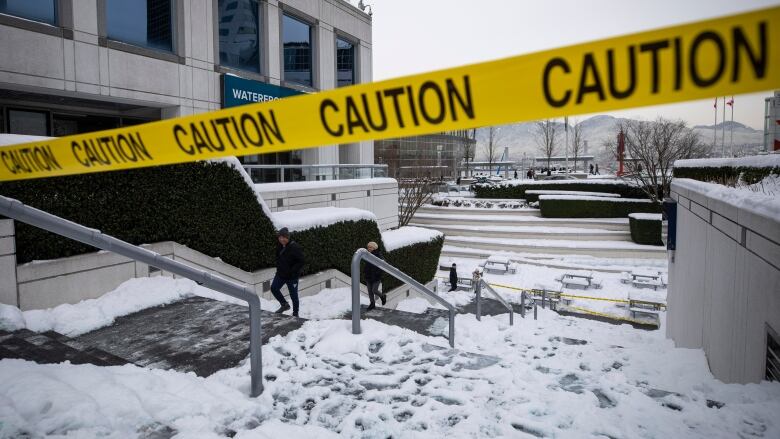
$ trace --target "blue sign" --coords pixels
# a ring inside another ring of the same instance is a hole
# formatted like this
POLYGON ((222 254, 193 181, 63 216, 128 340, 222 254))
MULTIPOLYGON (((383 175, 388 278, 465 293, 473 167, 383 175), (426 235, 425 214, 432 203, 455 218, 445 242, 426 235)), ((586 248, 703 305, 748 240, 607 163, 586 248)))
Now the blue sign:
POLYGON ((252 103, 270 101, 296 95, 303 94, 303 92, 293 89, 274 85, 258 81, 245 79, 237 76, 226 74, 222 76, 223 80, 223 108, 227 108, 252 103))

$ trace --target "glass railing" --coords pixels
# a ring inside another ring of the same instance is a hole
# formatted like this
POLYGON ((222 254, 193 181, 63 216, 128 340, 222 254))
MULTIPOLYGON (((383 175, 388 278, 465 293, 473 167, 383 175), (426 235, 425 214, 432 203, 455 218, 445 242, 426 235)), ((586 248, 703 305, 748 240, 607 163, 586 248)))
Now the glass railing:
POLYGON ((345 180, 357 179, 380 178, 388 176, 388 164, 337 164, 315 165, 254 165, 244 164, 244 168, 255 183, 297 182, 308 181, 345 180))

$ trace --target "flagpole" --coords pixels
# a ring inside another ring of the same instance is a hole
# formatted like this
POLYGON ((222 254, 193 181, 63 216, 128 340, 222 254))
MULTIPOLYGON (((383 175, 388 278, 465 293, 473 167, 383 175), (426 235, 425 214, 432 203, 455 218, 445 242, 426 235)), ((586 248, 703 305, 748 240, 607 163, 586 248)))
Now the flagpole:
POLYGON ((730 128, 730 150, 731 156, 734 156, 733 145, 733 140, 734 118, 734 98, 732 95, 731 102, 731 123, 732 121, 730 128))
POLYGON ((717 145, 717 98, 716 96, 714 103, 714 112, 715 118, 713 128, 713 141, 712 151, 713 155, 717 145))
POLYGON ((723 119, 721 119, 721 123, 722 129, 723 134, 720 139, 720 146, 722 157, 726 157, 726 96, 723 96, 723 119))
POLYGON ((568 116, 565 116, 564 120, 565 124, 565 174, 568 175, 568 143, 569 145, 568 136, 568 116))

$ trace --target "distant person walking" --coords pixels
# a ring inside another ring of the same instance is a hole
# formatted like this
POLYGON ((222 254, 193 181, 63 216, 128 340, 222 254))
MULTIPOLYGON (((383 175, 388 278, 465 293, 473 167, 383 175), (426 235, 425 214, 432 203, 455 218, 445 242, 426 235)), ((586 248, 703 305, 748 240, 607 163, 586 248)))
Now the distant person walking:
POLYGON ((592 175, 594 175, 594 165, 591 163, 589 166, 589 173, 592 175))
POLYGON ((527 178, 530 179, 531 179, 533 175, 532 176, 532 171, 533 170, 529 169, 526 174, 527 178))
POLYGON ((516 169, 514 172, 514 179, 517 180, 518 178, 518 174, 516 169))
POLYGON ((450 269, 449 276, 449 280, 451 285, 450 292, 453 291, 457 290, 458 278, 456 267, 456 263, 453 263, 450 269))
MULTIPOLYGON (((369 295, 370 303, 367 309, 369 312, 375 308, 375 295, 379 296, 383 305, 386 305, 386 294, 379 291, 381 284, 382 270, 369 262, 366 262, 364 269, 364 275, 369 295)), ((380 259, 384 259, 376 243, 372 241, 367 244, 366 248, 370 253, 380 259)))
POLYGON ((597 163, 595 166, 595 173, 596 175, 600 175, 599 169, 599 165, 597 163))
POLYGON ((276 312, 280 314, 290 309, 290 306, 285 299, 281 292, 281 288, 286 285, 288 289, 293 308, 293 316, 298 318, 299 312, 299 299, 298 295, 299 277, 305 261, 302 249, 296 242, 290 240, 289 230, 286 227, 279 230, 277 238, 278 242, 276 253, 277 261, 277 270, 271 285, 271 291, 273 295, 279 302, 281 306, 276 312))

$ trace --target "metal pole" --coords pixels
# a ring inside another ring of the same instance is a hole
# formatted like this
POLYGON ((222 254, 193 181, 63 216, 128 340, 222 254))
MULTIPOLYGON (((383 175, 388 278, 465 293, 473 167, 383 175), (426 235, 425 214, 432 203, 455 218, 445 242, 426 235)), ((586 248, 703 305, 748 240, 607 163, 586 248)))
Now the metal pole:
POLYGON ((534 320, 537 320, 537 303, 535 299, 534 302, 534 320))
POLYGON ((449 344, 453 349, 454 347, 455 329, 455 311, 451 308, 449 311, 449 344))
POLYGON ((359 249, 353 256, 351 263, 351 278, 352 300, 352 334, 361 334, 360 319, 360 314, 361 310, 360 305, 360 263, 363 253, 361 250, 368 252, 364 249, 359 249))
POLYGON ((545 309, 546 295, 546 291, 544 288, 542 291, 542 308, 545 309))
POLYGON ((481 279, 477 283, 475 288, 476 296, 476 319, 481 322, 481 279))
POLYGON ((525 318, 525 298, 526 300, 525 293, 526 295, 525 291, 522 291, 521 294, 521 317, 524 318, 525 318))
POLYGON ((196 269, 153 252, 102 233, 98 230, 89 228, 26 205, 17 200, 8 198, 0 195, 0 214, 51 232, 92 246, 104 250, 112 252, 194 281, 201 285, 247 302, 250 310, 250 340, 251 396, 258 396, 263 390, 262 379, 260 299, 250 287, 227 280, 205 271, 196 269))

